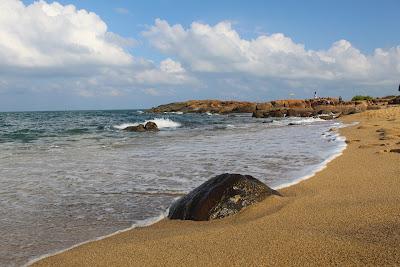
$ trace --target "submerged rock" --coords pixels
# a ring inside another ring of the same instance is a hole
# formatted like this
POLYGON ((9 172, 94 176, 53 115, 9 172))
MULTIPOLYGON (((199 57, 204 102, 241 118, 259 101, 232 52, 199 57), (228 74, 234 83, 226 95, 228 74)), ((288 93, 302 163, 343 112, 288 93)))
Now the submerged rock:
POLYGON ((148 131, 159 131, 159 129, 156 123, 149 121, 151 122, 147 122, 145 126, 145 129, 148 131))
POLYGON ((129 126, 123 129, 123 130, 127 131, 136 132, 145 132, 146 130, 143 124, 140 124, 136 126, 129 126))
POLYGON ((261 201, 271 195, 281 195, 277 192, 255 178, 249 175, 231 174, 226 173, 212 178, 201 185, 174 203, 170 208, 168 218, 173 219, 188 220, 203 221, 221 218, 238 213, 242 209, 248 206, 261 201))
POLYGON ((156 123, 152 122, 147 122, 146 125, 140 124, 136 126, 130 126, 123 129, 126 131, 138 132, 155 131, 159 131, 159 129, 156 123))

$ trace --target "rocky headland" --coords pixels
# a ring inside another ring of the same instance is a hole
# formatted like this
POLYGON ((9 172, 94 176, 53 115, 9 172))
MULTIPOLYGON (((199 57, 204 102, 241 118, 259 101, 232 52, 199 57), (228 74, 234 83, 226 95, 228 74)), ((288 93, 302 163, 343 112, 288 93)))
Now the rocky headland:
POLYGON ((208 100, 192 100, 183 102, 179 102, 162 105, 153 108, 148 111, 156 113, 172 112, 195 113, 215 113, 219 114, 240 113, 252 113, 253 117, 259 118, 272 117, 284 117, 288 116, 299 117, 309 117, 320 116, 327 119, 335 118, 341 115, 345 115, 363 112, 367 110, 384 108, 391 105, 396 105, 400 104, 400 96, 387 96, 389 97, 375 98, 370 100, 350 101, 342 101, 338 98, 327 98, 307 99, 303 100, 297 99, 278 100, 267 102, 256 103, 254 102, 232 101, 208 100))

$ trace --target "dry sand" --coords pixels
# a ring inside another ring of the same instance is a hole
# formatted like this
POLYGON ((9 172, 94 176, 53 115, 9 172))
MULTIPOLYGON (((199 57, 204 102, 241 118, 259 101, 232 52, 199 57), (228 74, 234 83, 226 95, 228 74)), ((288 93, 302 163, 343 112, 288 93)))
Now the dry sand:
POLYGON ((89 243, 60 254, 44 259, 34 264, 40 266, 124 266, 185 265, 189 266, 220 265, 319 265, 400 265, 400 153, 390 151, 400 148, 400 107, 396 107, 343 117, 344 122, 359 121, 359 125, 340 130, 350 143, 342 155, 330 163, 328 167, 310 179, 293 186, 281 190, 283 197, 272 197, 232 217, 210 222, 175 221, 165 220, 151 226, 132 230, 98 241, 89 243))

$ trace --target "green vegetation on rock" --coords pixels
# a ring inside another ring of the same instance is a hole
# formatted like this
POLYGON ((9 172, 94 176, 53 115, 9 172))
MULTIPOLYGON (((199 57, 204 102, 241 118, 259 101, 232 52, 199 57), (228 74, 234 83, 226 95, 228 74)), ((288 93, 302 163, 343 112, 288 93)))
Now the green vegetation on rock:
POLYGON ((374 98, 370 96, 368 96, 357 95, 353 97, 351 101, 356 101, 367 100, 371 100, 374 98))

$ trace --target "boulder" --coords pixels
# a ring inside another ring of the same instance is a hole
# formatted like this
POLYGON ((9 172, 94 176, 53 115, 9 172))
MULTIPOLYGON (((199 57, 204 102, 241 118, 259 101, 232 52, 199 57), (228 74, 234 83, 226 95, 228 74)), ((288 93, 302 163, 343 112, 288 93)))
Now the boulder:
POLYGON ((159 129, 156 123, 152 122, 147 122, 145 125, 141 124, 140 124, 136 126, 130 126, 123 129, 123 130, 133 132, 138 132, 155 131, 159 131, 159 129))
POLYGON ((280 195, 278 192, 270 188, 252 176, 247 175, 233 174, 226 173, 212 178, 201 185, 186 195, 175 202, 170 208, 168 218, 173 219, 187 220, 204 221, 221 218, 238 213, 239 211, 248 206, 261 201, 268 196, 275 195, 280 195))
POLYGON ((151 121, 149 122, 147 122, 144 127, 146 131, 159 131, 159 129, 156 123, 155 123, 151 121))
POLYGON ((313 109, 303 108, 292 108, 287 110, 286 115, 290 117, 311 117, 315 115, 316 113, 313 109))
POLYGON ((264 111, 262 110, 255 110, 257 111, 253 112, 252 117, 257 118, 262 118, 266 117, 264 115, 264 111))
POLYGON ((144 125, 142 124, 140 124, 136 126, 129 126, 123 129, 126 131, 137 132, 145 132, 146 130, 144 125))
POLYGON ((270 110, 272 108, 272 104, 268 102, 264 102, 266 103, 257 103, 256 108, 257 112, 259 110, 270 110))
POLYGON ((317 117, 324 120, 332 120, 337 118, 336 115, 332 114, 325 114, 317 117))
POLYGON ((390 100, 389 104, 394 104, 392 105, 399 104, 400 104, 400 96, 398 96, 390 100))
POLYGON ((264 117, 285 117, 287 112, 287 110, 285 109, 273 109, 269 111, 264 113, 264 117))

